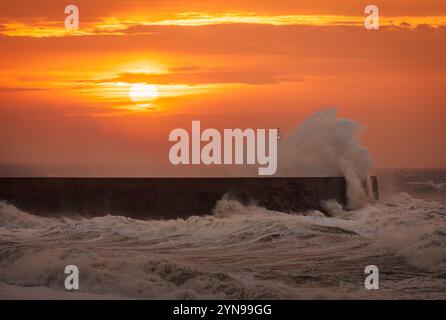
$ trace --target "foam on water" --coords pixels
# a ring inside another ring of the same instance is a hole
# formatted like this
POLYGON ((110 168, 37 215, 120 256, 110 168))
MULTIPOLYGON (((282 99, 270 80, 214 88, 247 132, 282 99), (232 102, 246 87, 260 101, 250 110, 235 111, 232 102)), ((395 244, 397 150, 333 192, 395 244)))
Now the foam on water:
MULTIPOLYGON (((432 288, 436 288, 446 267, 446 218, 444 205, 438 202, 414 199, 405 193, 379 203, 370 204, 356 211, 346 212, 332 200, 327 205, 334 217, 326 217, 316 210, 305 215, 296 215, 271 211, 255 206, 244 206, 236 201, 225 199, 219 200, 213 215, 201 217, 195 216, 187 219, 143 221, 114 216, 108 216, 90 219, 54 219, 35 217, 2 202, 0 206, 0 283, 17 286, 40 286, 60 290, 65 276, 63 270, 67 264, 76 264, 80 268, 82 276, 81 292, 135 298, 268 298, 361 297, 361 266, 373 263, 403 272, 402 277, 417 274, 416 280, 430 278, 432 288), (358 271, 358 285, 351 285, 352 270, 358 271), (323 261, 331 261, 332 270, 325 265, 323 261), (329 269, 337 275, 331 277, 329 269)), ((405 289, 395 285, 402 295, 405 289)), ((389 289, 380 293, 396 293, 389 289)), ((421 293, 426 294, 426 282, 421 293)))

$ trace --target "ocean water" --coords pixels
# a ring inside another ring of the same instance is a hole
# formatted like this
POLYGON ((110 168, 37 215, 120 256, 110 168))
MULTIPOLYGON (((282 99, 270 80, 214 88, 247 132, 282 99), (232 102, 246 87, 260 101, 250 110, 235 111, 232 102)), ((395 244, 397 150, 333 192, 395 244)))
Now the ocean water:
POLYGON ((446 298, 446 170, 380 170, 378 174, 381 190, 381 200, 368 203, 359 210, 345 211, 334 201, 325 204, 334 217, 326 217, 318 210, 304 215, 270 211, 256 206, 244 206, 235 201, 222 199, 217 203, 213 215, 174 220, 134 220, 118 216, 108 216, 89 219, 47 218, 33 216, 6 203, 0 201, 0 298, 57 298, 68 299, 85 298, 204 299, 403 299, 416 298, 429 299, 446 298), (64 267, 72 264, 78 266, 80 273, 80 289, 76 292, 67 292, 64 287, 64 267), (380 270, 380 289, 367 291, 364 286, 364 267, 375 264, 380 270))

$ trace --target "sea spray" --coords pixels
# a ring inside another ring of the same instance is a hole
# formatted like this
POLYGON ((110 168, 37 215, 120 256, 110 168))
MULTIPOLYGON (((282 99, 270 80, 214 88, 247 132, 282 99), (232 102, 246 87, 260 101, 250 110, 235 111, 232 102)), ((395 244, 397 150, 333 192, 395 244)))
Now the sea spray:
POLYGON ((347 183, 347 197, 349 209, 359 209, 372 197, 371 192, 370 174, 372 163, 368 150, 362 146, 359 137, 361 126, 353 120, 337 117, 336 109, 332 108, 312 114, 279 144, 279 155, 278 174, 282 176, 345 176, 347 183))

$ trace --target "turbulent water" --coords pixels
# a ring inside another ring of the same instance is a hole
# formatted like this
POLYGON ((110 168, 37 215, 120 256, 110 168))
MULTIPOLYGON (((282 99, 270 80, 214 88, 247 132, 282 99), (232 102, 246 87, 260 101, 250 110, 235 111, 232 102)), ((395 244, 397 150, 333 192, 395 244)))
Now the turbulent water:
POLYGON ((366 185, 372 164, 369 152, 361 144, 359 137, 361 126, 353 120, 338 117, 334 108, 310 116, 287 137, 281 140, 279 170, 281 176, 344 176, 347 181, 347 207, 356 210, 346 211, 333 200, 323 204, 330 217, 316 211, 304 214, 276 212, 257 206, 244 206, 238 202, 223 198, 216 205, 213 215, 191 217, 187 219, 140 221, 114 215, 89 219, 57 218, 44 218, 30 215, 8 204, 0 202, 0 298, 100 298, 243 299, 384 298, 446 298, 446 170, 389 170, 378 172, 381 189, 381 201, 370 201, 370 183, 366 185), (67 292, 64 287, 66 265, 76 265, 80 272, 80 291, 67 292), (379 269, 379 289, 371 291, 364 288, 364 268, 375 264, 379 269))
POLYGON ((35 217, 5 203, 0 203, 0 298, 164 298, 185 299, 208 298, 250 299, 297 298, 446 298, 446 171, 399 170, 379 172, 383 192, 382 199, 355 211, 344 211, 334 202, 325 203, 334 217, 327 217, 316 211, 305 215, 280 213, 254 206, 246 207, 237 202, 223 199, 217 204, 213 215, 174 220, 141 221, 114 216, 78 220, 35 217), (71 264, 78 266, 80 271, 80 289, 76 294, 64 290, 64 267, 71 264), (380 273, 380 289, 371 291, 364 289, 364 267, 371 264, 378 266, 380 273))

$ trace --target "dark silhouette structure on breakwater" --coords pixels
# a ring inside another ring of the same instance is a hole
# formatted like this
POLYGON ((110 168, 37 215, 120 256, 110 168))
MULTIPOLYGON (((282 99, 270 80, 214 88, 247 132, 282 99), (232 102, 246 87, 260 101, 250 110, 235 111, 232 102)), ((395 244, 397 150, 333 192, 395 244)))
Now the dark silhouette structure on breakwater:
MULTIPOLYGON (((252 178, 0 178, 0 200, 8 202, 29 213, 46 216, 77 215, 90 217, 110 214, 142 219, 159 219, 184 218, 189 216, 211 214, 216 202, 226 195, 245 204, 254 203, 267 209, 288 212, 308 211, 314 209, 324 211, 320 203, 325 200, 334 199, 342 204, 346 204, 346 180, 342 177, 256 177, 252 178)), ((378 198, 378 185, 376 177, 371 177, 375 198, 378 198)))

